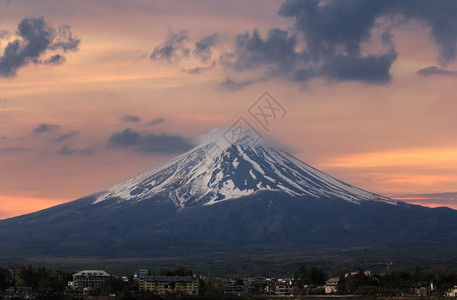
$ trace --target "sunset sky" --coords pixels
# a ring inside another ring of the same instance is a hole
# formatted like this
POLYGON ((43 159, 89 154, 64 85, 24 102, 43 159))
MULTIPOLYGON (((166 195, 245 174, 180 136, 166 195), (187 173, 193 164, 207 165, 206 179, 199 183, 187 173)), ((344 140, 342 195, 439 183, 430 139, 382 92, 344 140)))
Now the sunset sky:
POLYGON ((31 212, 97 192, 141 172, 156 167, 193 146, 197 137, 215 128, 228 128, 242 116, 262 134, 268 133, 248 113, 249 107, 267 90, 288 113, 271 124, 268 134, 301 160, 346 182, 367 190, 422 205, 457 207, 457 1, 395 0, 326 1, 310 0, 190 1, 104 0, 0 0, 0 219, 31 212))

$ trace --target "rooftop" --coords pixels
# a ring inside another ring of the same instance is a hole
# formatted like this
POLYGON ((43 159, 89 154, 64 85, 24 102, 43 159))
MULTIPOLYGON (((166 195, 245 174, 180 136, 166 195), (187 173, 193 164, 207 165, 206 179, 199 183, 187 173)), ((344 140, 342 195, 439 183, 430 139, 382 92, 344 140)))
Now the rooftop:
POLYGON ((78 272, 74 274, 72 275, 74 276, 99 276, 108 277, 111 275, 106 272, 107 271, 101 270, 83 270, 78 272))

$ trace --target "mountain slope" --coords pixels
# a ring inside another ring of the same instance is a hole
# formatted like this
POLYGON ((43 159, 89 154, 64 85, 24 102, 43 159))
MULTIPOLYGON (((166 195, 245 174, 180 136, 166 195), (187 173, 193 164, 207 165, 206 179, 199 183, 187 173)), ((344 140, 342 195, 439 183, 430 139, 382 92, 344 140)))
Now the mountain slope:
POLYGON ((445 208, 434 209, 402 203, 351 186, 315 169, 284 151, 265 143, 251 144, 249 139, 242 139, 230 144, 223 138, 219 137, 206 141, 159 168, 149 171, 99 193, 31 214, 0 221, 0 247, 4 256, 65 256, 134 257, 193 254, 230 253, 256 254, 260 248, 264 253, 283 251, 320 251, 333 249, 420 248, 446 247, 450 249, 457 249, 457 211, 445 208))

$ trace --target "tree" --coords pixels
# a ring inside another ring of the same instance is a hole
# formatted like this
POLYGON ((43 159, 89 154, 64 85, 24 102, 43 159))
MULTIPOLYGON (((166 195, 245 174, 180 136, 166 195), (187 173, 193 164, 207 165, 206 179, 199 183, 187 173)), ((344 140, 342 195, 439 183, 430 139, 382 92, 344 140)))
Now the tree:
POLYGON ((35 269, 31 266, 21 266, 17 271, 17 281, 16 286, 27 286, 31 287, 36 291, 49 293, 52 292, 63 291, 67 285, 68 281, 72 280, 72 274, 70 273, 58 270, 49 270, 43 267, 35 269))
POLYGON ((4 290, 9 287, 13 285, 13 277, 11 273, 8 269, 2 268, 0 268, 0 290, 4 290))
POLYGON ((204 298, 202 299, 219 299, 223 297, 223 293, 224 289, 222 284, 219 282, 215 282, 209 281, 199 280, 199 296, 204 298))
POLYGON ((180 266, 178 269, 172 270, 167 269, 169 268, 164 268, 160 270, 160 275, 163 276, 193 276, 193 274, 192 270, 184 268, 180 266))
POLYGON ((313 284, 320 285, 324 284, 327 278, 326 274, 321 270, 317 268, 313 267, 310 270, 310 277, 309 275, 310 283, 313 284))
POLYGON ((108 294, 117 294, 121 293, 125 291, 128 291, 129 287, 128 283, 123 281, 121 278, 114 277, 110 277, 103 282, 101 286, 102 291, 108 294))
POLYGON ((312 267, 308 269, 305 265, 301 265, 298 270, 295 274, 294 278, 297 280, 297 285, 302 289, 304 285, 320 285, 324 284, 327 278, 326 274, 321 270, 315 267, 312 267))
POLYGON ((342 267, 338 268, 337 268, 331 272, 331 276, 334 277, 340 277, 338 278, 344 277, 347 272, 345 268, 340 268, 342 267))
POLYGON ((17 279, 16 280, 15 286, 16 288, 23 287, 27 286, 27 284, 25 280, 21 278, 19 278, 17 279))
POLYGON ((363 270, 360 270, 358 273, 352 276, 350 274, 349 276, 340 278, 340 280, 337 286, 337 290, 338 294, 350 294, 371 295, 375 295, 376 293, 377 286, 379 286, 379 282, 373 277, 365 274, 363 270))

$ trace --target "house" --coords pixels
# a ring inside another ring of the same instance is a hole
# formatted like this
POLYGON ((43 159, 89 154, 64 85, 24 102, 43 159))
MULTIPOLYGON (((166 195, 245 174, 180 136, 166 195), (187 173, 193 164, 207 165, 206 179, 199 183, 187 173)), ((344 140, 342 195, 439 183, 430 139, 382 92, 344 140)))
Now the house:
POLYGON ((454 286, 454 287, 446 292, 445 296, 450 297, 457 297, 457 286, 454 286))
POLYGON ((278 279, 275 286, 275 295, 284 296, 288 296, 292 294, 293 283, 292 280, 286 279, 278 279))
POLYGON ((160 295, 170 294, 181 293, 192 295, 198 295, 198 285, 199 279, 196 275, 192 276, 150 276, 140 272, 138 277, 139 281, 139 291, 150 291, 156 293, 160 295))
POLYGON ((420 287, 414 287, 413 290, 413 295, 417 296, 424 297, 428 295, 428 292, 426 287, 422 287, 418 286, 420 287))
POLYGON ((340 278, 341 277, 335 277, 331 278, 325 282, 325 294, 332 294, 337 293, 337 286, 339 282, 340 278))
POLYGON ((236 284, 233 282, 224 286, 224 294, 227 295, 240 296, 249 294, 248 293, 248 287, 250 286, 243 284, 236 284))
POLYGON ((110 278, 110 274, 103 270, 84 270, 73 274, 73 281, 68 283, 68 286, 73 288, 74 290, 78 290, 82 291, 84 288, 88 288, 99 289, 101 285, 106 279, 110 278))

